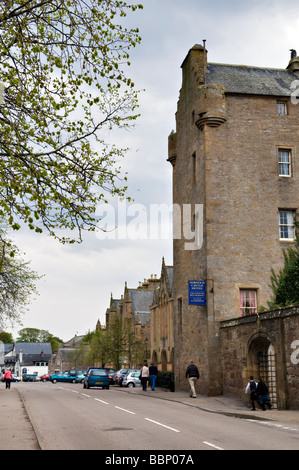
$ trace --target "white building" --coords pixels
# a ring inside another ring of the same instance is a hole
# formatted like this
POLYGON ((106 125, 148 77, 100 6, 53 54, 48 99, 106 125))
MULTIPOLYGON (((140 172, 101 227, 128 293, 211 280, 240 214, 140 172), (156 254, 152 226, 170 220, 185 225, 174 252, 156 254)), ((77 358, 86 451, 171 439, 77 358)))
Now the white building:
POLYGON ((40 376, 48 373, 48 364, 51 360, 52 354, 51 343, 14 343, 14 344, 11 350, 5 354, 4 361, 4 370, 11 369, 13 373, 19 376, 23 374, 36 374, 40 376))

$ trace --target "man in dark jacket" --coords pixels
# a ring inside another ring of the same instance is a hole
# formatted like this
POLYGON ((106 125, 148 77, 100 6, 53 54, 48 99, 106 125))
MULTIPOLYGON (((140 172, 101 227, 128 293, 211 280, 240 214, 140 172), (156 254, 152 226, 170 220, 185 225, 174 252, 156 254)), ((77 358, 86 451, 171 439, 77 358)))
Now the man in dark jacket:
POLYGON ((186 378, 188 378, 191 390, 190 397, 196 398, 195 383, 199 378, 199 374, 198 367, 194 364, 193 360, 191 360, 189 366, 187 367, 186 374, 186 378))
POLYGON ((265 405, 267 405, 270 410, 271 408, 271 403, 270 401, 268 389, 262 378, 259 378, 259 382, 257 386, 256 392, 259 404, 263 410, 267 410, 266 409, 265 405))
POLYGON ((158 371, 156 366, 155 366, 153 362, 152 362, 150 367, 149 368, 150 380, 151 390, 154 391, 155 389, 155 385, 158 371))

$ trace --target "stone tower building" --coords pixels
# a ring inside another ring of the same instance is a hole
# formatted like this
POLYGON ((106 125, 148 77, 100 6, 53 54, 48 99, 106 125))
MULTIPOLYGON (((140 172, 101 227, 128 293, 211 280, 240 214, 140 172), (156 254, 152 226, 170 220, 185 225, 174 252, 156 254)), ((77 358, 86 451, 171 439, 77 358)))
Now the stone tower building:
POLYGON ((261 306, 266 306, 271 294, 269 286, 271 267, 277 272, 283 264, 282 250, 294 242, 294 222, 299 205, 299 108, 296 91, 299 87, 299 60, 294 51, 287 69, 275 69, 208 63, 206 47, 195 45, 189 52, 182 65, 182 83, 176 115, 176 130, 169 135, 169 159, 173 167, 173 202, 180 210, 175 222, 173 292, 175 354, 175 389, 186 389, 185 371, 190 358, 197 362, 200 371, 199 392, 211 395, 221 394, 223 381, 220 321, 258 313, 261 306), (187 242, 182 229, 178 237, 177 224, 185 221, 185 216, 191 207, 191 228, 197 240, 193 245, 187 242))

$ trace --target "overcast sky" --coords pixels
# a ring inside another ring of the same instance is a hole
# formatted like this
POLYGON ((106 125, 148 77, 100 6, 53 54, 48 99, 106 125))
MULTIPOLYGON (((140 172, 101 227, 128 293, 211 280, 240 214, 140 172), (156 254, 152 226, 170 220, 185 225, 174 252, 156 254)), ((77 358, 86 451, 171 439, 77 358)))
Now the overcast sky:
MULTIPOLYGON (((122 145, 129 146, 130 150, 122 166, 128 173, 129 195, 133 197, 140 210, 144 207, 145 218, 150 222, 149 206, 155 204, 172 205, 172 168, 167 159, 168 136, 175 127, 175 115, 181 82, 181 65, 190 48, 206 39, 209 62, 250 65, 265 67, 284 68, 288 65, 290 54, 289 49, 299 49, 299 6, 296 0, 275 1, 213 0, 143 0, 144 9, 131 15, 130 24, 139 27, 143 42, 131 54, 131 75, 138 89, 145 89, 140 98, 140 117, 134 130, 122 136, 122 145)), ((106 310, 109 305, 111 292, 117 299, 122 295, 125 281, 131 289, 152 274, 160 275, 162 256, 168 265, 172 264, 172 239, 134 239, 134 226, 130 225, 129 206, 122 209, 125 216, 121 221, 117 219, 116 224, 127 222, 127 239, 106 239, 97 234, 87 234, 82 245, 65 246, 45 235, 33 235, 23 231, 14 235, 14 239, 21 251, 26 253, 24 258, 31 261, 31 267, 44 277, 38 284, 39 297, 33 301, 28 312, 22 319, 23 324, 11 330, 15 338, 19 330, 24 327, 44 329, 66 341, 76 335, 84 334, 89 330, 94 330, 98 319, 104 324, 106 310)))

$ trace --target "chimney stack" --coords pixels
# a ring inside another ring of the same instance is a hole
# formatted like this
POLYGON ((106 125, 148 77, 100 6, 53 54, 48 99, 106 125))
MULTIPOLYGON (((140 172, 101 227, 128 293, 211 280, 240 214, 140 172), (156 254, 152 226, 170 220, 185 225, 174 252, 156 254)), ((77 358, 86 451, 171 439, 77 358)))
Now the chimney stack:
POLYGON ((298 76, 299 76, 299 58, 295 49, 290 49, 291 54, 291 58, 289 63, 287 67, 287 71, 288 70, 298 76))

